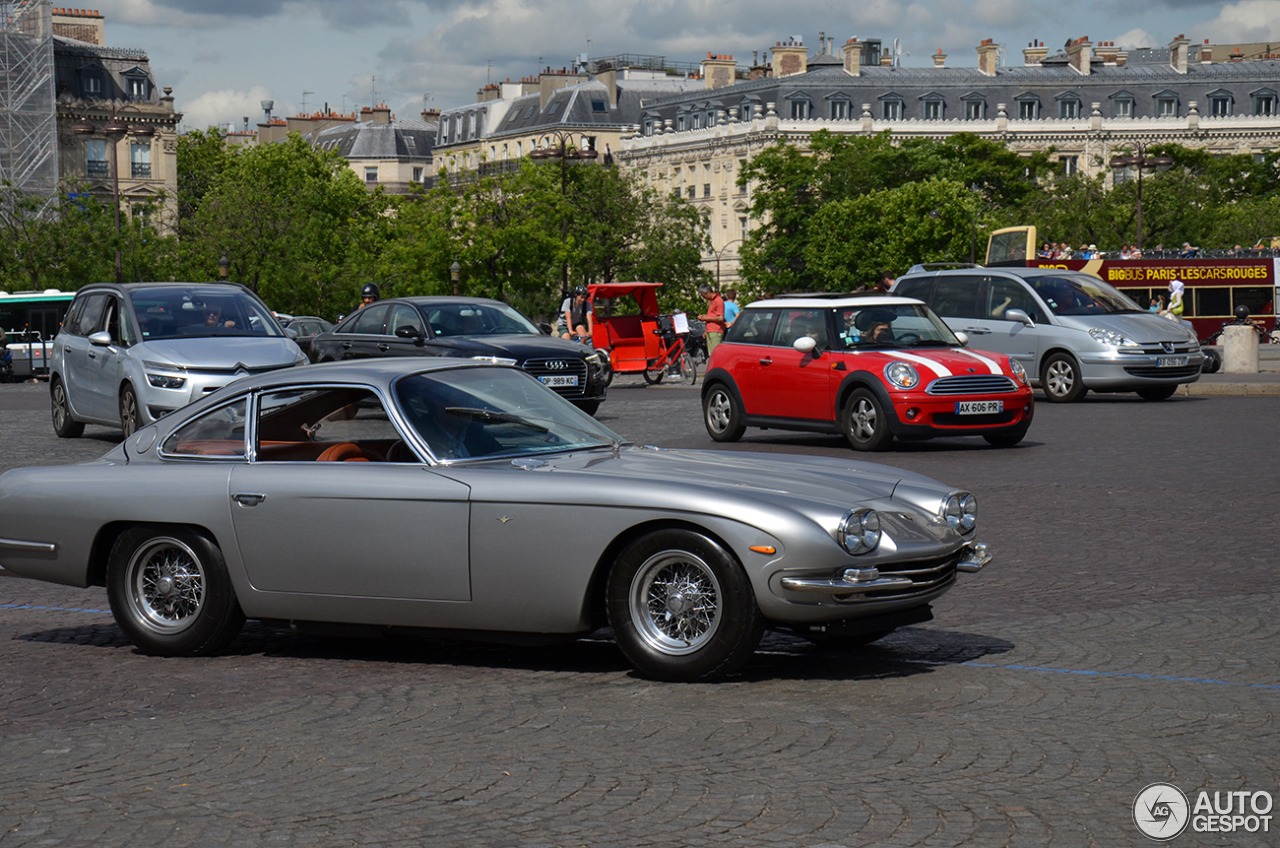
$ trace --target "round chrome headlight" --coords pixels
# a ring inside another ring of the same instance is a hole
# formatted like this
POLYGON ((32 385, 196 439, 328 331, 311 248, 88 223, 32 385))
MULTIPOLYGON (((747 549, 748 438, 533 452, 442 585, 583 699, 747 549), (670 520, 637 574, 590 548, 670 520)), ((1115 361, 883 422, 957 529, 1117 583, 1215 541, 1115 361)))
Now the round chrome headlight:
POLYGON ((840 543, 848 553, 856 555, 866 553, 873 550, 878 546, 881 536, 881 528, 879 515, 874 509, 861 508, 847 512, 842 519, 838 534, 840 543))
POLYGON ((1011 357, 1008 360, 1010 370, 1018 381, 1025 385, 1029 385, 1029 380, 1024 367, 1016 360, 1011 357))
POLYGON ((971 493, 963 492, 955 492, 950 495, 943 504, 940 510, 940 515, 952 529, 959 533, 966 534, 972 532, 976 526, 976 498, 971 493))
POLYGON ((885 377, 891 384, 900 389, 911 389, 916 387, 920 381, 919 375, 915 368, 908 363, 899 361, 891 363, 884 368, 885 377))

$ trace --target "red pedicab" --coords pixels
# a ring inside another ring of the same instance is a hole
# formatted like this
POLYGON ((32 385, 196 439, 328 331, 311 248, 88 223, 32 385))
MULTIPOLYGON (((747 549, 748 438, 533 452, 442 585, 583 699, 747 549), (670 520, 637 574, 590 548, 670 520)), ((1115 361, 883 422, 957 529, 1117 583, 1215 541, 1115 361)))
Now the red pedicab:
POLYGON ((594 313, 593 346, 599 350, 608 350, 613 373, 640 373, 648 384, 660 383, 668 373, 692 386, 696 381, 696 367, 685 346, 684 336, 688 331, 688 325, 683 313, 660 315, 656 290, 663 284, 643 281, 588 285, 588 290, 594 313), (631 314, 616 314, 616 298, 634 298, 639 310, 631 314), (610 298, 609 308, 603 309, 597 304, 597 298, 610 298))

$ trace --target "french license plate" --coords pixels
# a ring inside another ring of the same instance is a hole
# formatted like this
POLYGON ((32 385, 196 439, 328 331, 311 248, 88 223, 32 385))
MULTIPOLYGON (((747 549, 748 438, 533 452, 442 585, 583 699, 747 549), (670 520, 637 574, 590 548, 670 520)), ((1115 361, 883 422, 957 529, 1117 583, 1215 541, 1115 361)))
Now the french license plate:
POLYGON ((1189 365, 1189 358, 1184 355, 1179 357, 1157 357, 1157 367, 1183 367, 1189 365))
POLYGON ((955 405, 955 414, 960 415, 975 415, 1001 413, 1003 410, 1003 401, 958 401, 955 405))
POLYGON ((574 387, 578 386, 578 379, 577 375, 551 375, 549 376, 543 376, 539 378, 544 384, 550 387, 574 387))

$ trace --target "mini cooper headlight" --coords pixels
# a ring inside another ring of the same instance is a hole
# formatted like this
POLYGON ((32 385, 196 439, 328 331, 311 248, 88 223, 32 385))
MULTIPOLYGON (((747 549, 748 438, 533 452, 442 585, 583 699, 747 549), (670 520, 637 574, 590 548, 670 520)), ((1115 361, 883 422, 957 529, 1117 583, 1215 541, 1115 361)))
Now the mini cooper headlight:
POLYGON ((1111 330, 1096 328, 1088 329, 1088 334, 1095 340, 1108 345, 1119 347, 1132 345, 1133 343, 1121 334, 1111 330))
POLYGON ((884 373, 886 378, 891 384, 900 389, 911 389, 917 387, 920 381, 919 375, 915 368, 906 362, 893 362, 885 367, 884 373))
POLYGON ((1029 380, 1026 371, 1021 364, 1010 356, 1008 363, 1010 370, 1018 381, 1025 385, 1029 385, 1029 380))
POLYGON ((474 360, 486 362, 496 365, 500 365, 513 366, 517 364, 517 359, 505 358, 495 356, 477 355, 470 358, 474 360))
POLYGON ((849 553, 855 555, 870 552, 878 546, 881 536, 881 528, 879 515, 874 509, 862 508, 848 511, 841 520, 838 535, 840 544, 849 553))
POLYGON ((940 517, 944 519, 950 527, 960 533, 965 534, 973 531, 976 526, 976 498, 971 493, 963 492, 953 492, 946 500, 939 511, 940 517))

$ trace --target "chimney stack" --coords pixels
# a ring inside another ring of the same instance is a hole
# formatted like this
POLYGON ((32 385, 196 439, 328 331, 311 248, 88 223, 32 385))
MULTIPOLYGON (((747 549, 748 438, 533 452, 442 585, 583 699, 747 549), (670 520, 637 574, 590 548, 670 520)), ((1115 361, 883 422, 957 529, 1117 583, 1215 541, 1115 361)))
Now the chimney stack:
POLYGON ((778 78, 805 73, 807 69, 807 51, 802 42, 793 39, 789 39, 785 42, 778 41, 772 51, 773 57, 773 77, 778 78))
POLYGON ((946 54, 943 54, 940 47, 937 52, 933 56, 934 66, 937 68, 944 68, 945 64, 946 54))
POLYGON ((842 54, 844 71, 848 74, 854 76, 860 76, 860 72, 862 60, 863 46, 855 37, 850 39, 842 48, 842 54))
POLYGON ((716 89, 733 85, 736 80, 736 63, 730 54, 713 55, 708 51, 707 58, 703 63, 704 88, 709 89, 716 89))
POLYGON ((1187 74, 1190 41, 1181 34, 1169 44, 1170 54, 1170 62, 1171 66, 1178 74, 1187 74))
POLYGON ((1070 66, 1083 75, 1089 75, 1091 71, 1092 51, 1092 44, 1086 36, 1068 42, 1067 55, 1070 66))
POLYGON ((999 47, 990 39, 986 39, 977 47, 978 57, 978 71, 984 75, 995 76, 998 63, 998 53, 999 47))
POLYGON ((1043 42, 1034 39, 1031 44, 1023 50, 1024 58, 1024 64, 1027 66, 1039 66, 1048 53, 1048 48, 1044 46, 1043 42))

